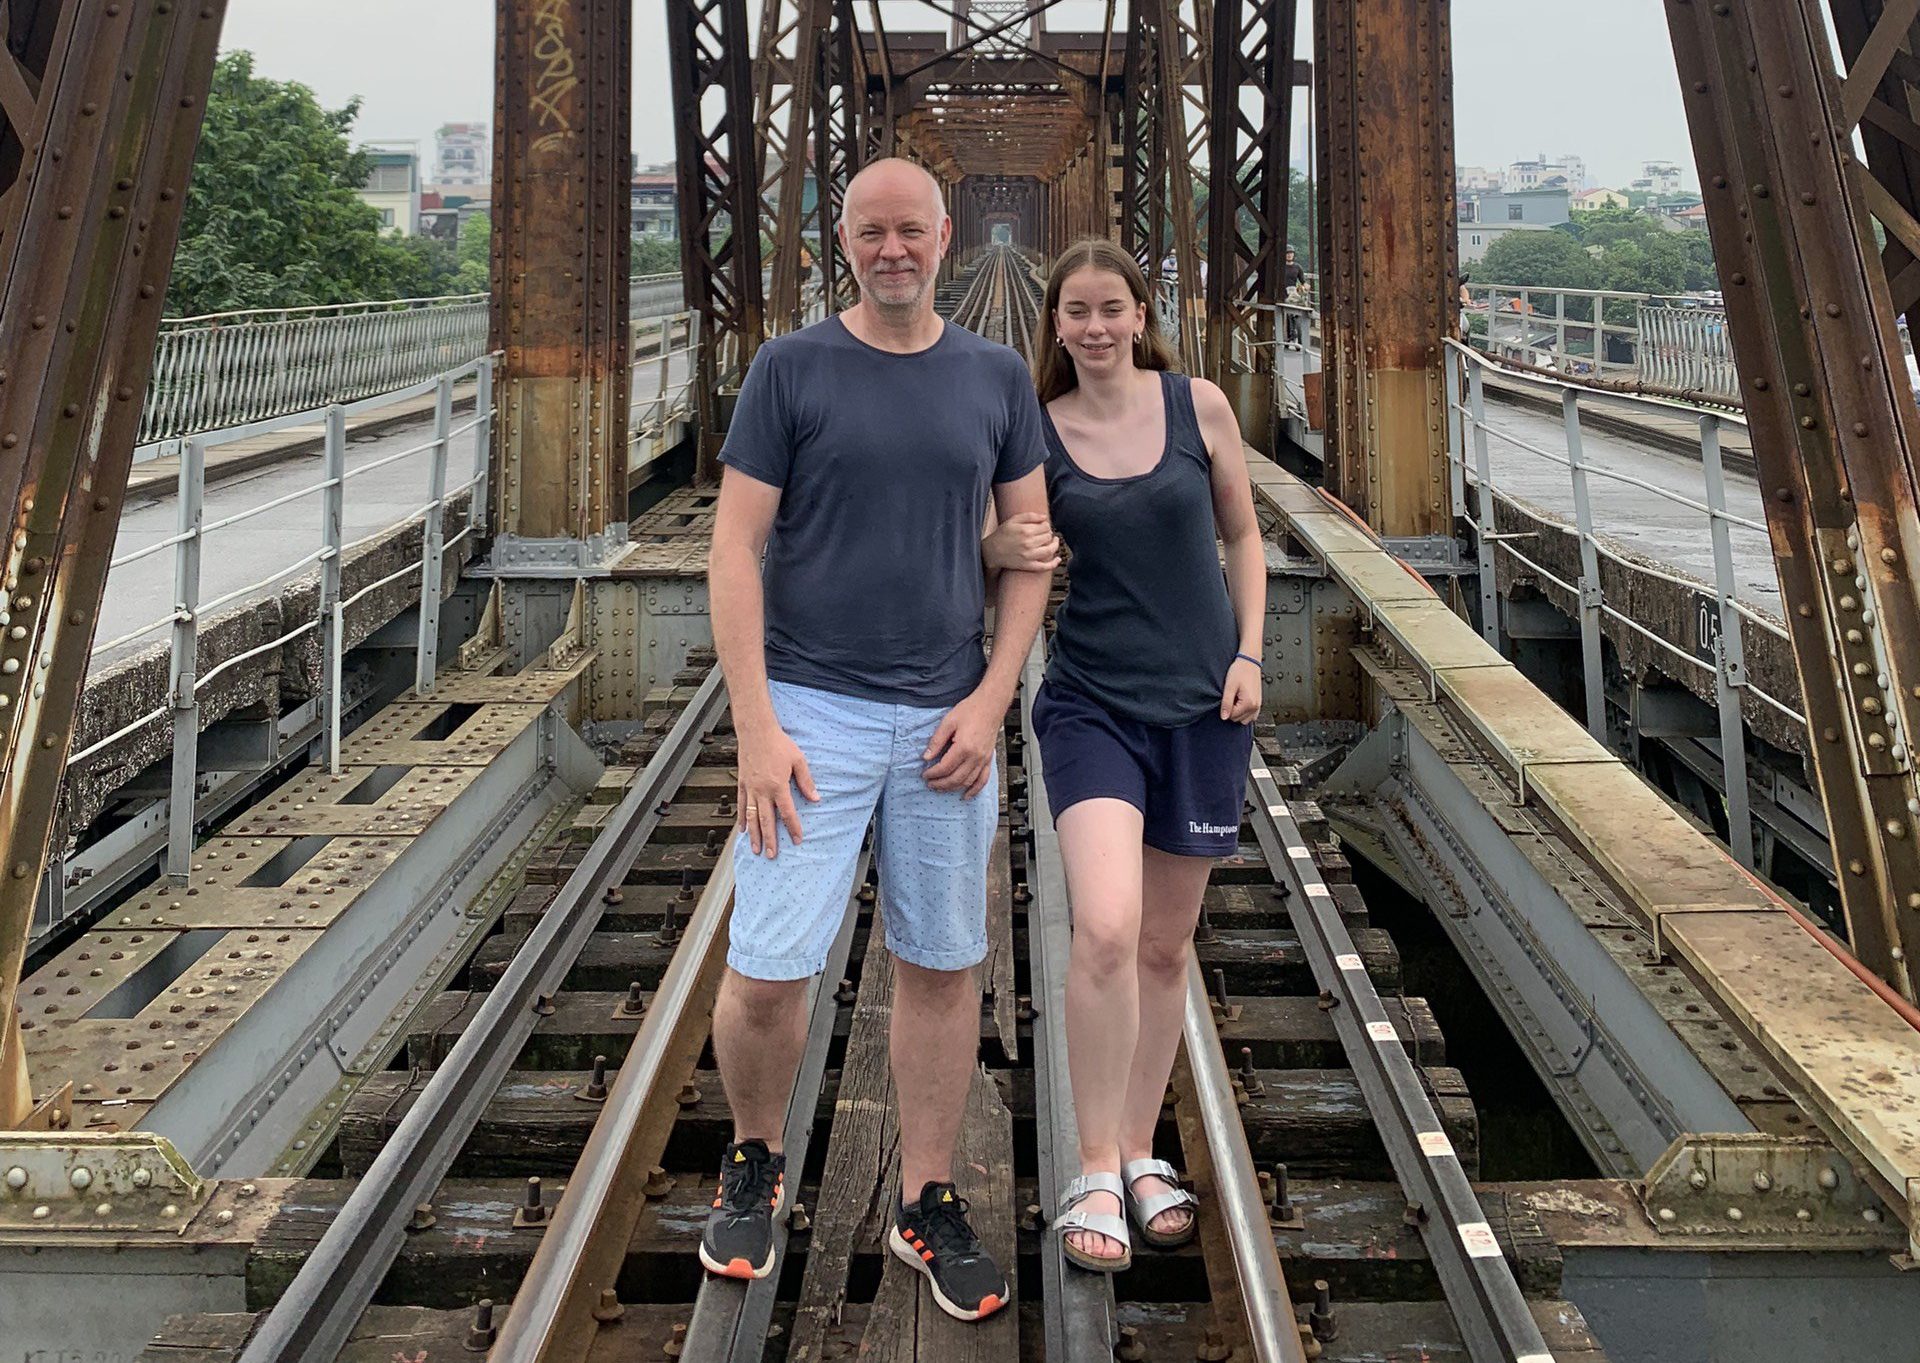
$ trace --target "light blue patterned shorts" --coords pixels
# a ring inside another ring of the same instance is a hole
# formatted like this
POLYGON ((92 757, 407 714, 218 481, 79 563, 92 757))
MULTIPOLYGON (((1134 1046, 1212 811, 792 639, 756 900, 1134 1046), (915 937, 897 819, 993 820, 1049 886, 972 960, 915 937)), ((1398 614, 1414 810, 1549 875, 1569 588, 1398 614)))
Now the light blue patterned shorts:
POLYGON ((886 947, 901 960, 932 970, 963 970, 985 959, 986 869, 998 819, 998 766, 973 800, 927 787, 921 753, 949 707, 923 708, 871 701, 775 681, 769 688, 778 720, 806 757, 819 796, 817 805, 794 793, 804 837, 796 846, 781 827, 776 858, 756 856, 744 832, 734 842, 736 885, 728 963, 739 974, 760 980, 794 980, 820 973, 848 906, 858 854, 870 819, 877 822, 877 856, 886 947))

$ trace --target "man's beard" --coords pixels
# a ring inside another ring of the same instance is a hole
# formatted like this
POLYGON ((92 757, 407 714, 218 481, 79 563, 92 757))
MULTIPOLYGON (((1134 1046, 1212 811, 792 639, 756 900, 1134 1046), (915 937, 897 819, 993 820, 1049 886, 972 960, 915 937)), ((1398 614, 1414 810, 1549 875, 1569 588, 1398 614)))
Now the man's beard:
POLYGON ((871 306, 884 314, 907 315, 917 311, 924 301, 931 286, 929 276, 916 268, 908 271, 896 270, 892 271, 872 270, 859 278, 863 299, 871 306), (909 297, 902 298, 882 296, 881 287, 911 281, 915 285, 909 297))

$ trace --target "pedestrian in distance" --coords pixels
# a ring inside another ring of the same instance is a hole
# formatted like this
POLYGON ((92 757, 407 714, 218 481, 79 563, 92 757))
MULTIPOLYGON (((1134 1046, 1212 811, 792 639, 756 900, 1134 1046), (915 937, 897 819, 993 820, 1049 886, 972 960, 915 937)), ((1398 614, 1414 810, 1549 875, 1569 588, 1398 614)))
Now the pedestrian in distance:
MULTIPOLYGON (((1198 1204, 1171 1164, 1153 1157, 1153 1137, 1181 1028, 1190 944, 1213 860, 1234 851, 1261 689, 1266 567, 1236 415, 1218 386, 1177 372, 1138 264, 1104 239, 1073 245, 1053 263, 1034 345, 1034 366, 1048 446, 1046 473, 1052 525, 1070 552, 1069 585, 1032 717, 1068 883, 1073 935, 1065 999, 1070 1074, 1079 1132, 1080 1175, 1068 1185, 1054 1220, 1071 1262, 1092 1270, 1117 1271, 1132 1263, 1128 1215, 1147 1245, 1168 1249, 1193 1238, 1198 1204)), ((1009 526, 988 537, 989 565, 1025 569, 1050 551, 1037 537, 1009 526)))
POLYGON ((712 1042, 735 1124, 699 1253, 711 1273, 757 1279, 774 1270, 774 1223, 789 1208, 782 1127, 805 1042, 805 985, 821 971, 846 911, 865 830, 874 822, 885 947, 896 963, 890 1053, 898 1104, 902 1185, 887 1239, 890 1251, 928 1277, 939 1309, 967 1321, 997 1312, 1010 1298, 1005 1273, 982 1248, 952 1177, 953 1149, 977 1062, 988 856, 998 819, 996 743, 1046 604, 1048 573, 999 573, 993 661, 983 659, 985 585, 980 534, 990 500, 1004 522, 1045 513, 1041 415, 1024 365, 1015 353, 939 318, 934 288, 952 234, 938 181, 914 163, 888 158, 868 165, 849 184, 837 233, 861 295, 857 306, 761 346, 750 366, 719 458, 724 466, 709 571, 714 633, 738 741, 740 826, 733 845, 736 886, 726 969, 716 999, 712 1042))

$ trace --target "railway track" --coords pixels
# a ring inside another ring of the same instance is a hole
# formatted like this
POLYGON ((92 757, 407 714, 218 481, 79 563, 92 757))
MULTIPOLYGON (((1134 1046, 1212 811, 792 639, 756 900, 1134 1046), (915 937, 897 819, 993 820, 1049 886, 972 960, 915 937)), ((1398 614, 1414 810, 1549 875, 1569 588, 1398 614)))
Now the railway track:
MULTIPOLYGON (((147 1360, 503 1359, 902 1360, 1542 1359, 1603 1363, 1576 1309, 1559 1299, 1556 1254, 1504 1188, 1470 1185, 1485 1156, 1477 1110, 1425 1000, 1405 995, 1399 949, 1373 922, 1344 856, 1304 786, 1320 757, 1263 732, 1251 771, 1240 852, 1216 871, 1190 965, 1184 1040, 1158 1142, 1202 1193, 1202 1236, 1171 1254, 1136 1246, 1136 1268, 1116 1280, 1068 1268, 1044 1222, 1077 1164, 1062 1001, 1070 935, 1064 876, 1027 713, 1041 663, 1036 652, 1005 730, 1002 822, 991 860, 980 1050, 954 1170, 984 1240, 1015 1278, 1015 1307, 975 1326, 948 1320, 881 1244, 899 1161, 884 1040, 893 996, 890 957, 867 946, 887 889, 864 870, 811 1005, 809 1043, 786 1123, 798 1195, 780 1272, 751 1285, 704 1276, 693 1253, 730 1123, 706 1040, 730 906, 734 744, 710 658, 680 675, 560 837, 534 855, 505 915, 451 987, 415 1012, 394 1065, 345 1096, 337 1134, 306 1178, 264 1181, 247 1253, 247 1311, 169 1320, 147 1360)), ((988 251, 951 293, 954 319, 1019 343, 1031 325, 1037 296, 1020 256, 988 251)))
POLYGON ((983 251, 960 278, 945 287, 944 311, 956 322, 992 340, 1006 344, 1028 357, 1028 342, 1038 318, 1041 294, 1028 259, 1013 247, 990 247, 983 251))

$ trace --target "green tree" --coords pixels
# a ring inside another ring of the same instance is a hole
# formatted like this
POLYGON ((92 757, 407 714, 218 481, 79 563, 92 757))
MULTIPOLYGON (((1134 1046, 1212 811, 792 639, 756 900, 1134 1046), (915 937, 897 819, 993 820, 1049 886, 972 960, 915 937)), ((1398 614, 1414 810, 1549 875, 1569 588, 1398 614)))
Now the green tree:
POLYGON ((679 242, 650 238, 634 237, 632 247, 631 274, 644 275, 677 272, 681 266, 679 242))
POLYGON ((1297 263, 1310 275, 1318 272, 1317 254, 1318 244, 1314 221, 1316 187, 1312 179, 1298 169, 1291 169, 1288 204, 1287 241, 1295 247, 1297 263))
POLYGON ((1534 288, 1588 289, 1594 287, 1595 263, 1581 244, 1567 231, 1508 231, 1491 244, 1481 262, 1471 271, 1474 282, 1534 288))
POLYGON ((461 222, 456 247, 457 267, 450 291, 456 293, 483 293, 490 289, 491 218, 488 213, 474 213, 461 222))
POLYGON ((430 292, 435 262, 430 248, 413 247, 382 233, 378 215, 353 192, 367 177, 367 157, 349 146, 348 135, 360 109, 358 99, 337 110, 326 110, 307 86, 257 78, 249 51, 223 55, 216 67, 189 189, 168 297, 168 311, 175 316, 258 307, 289 307, 419 295, 430 292))

